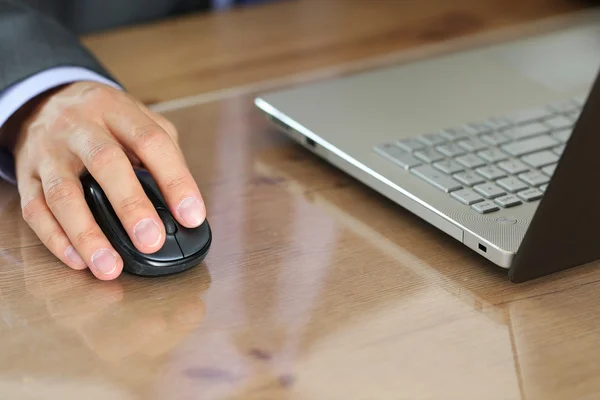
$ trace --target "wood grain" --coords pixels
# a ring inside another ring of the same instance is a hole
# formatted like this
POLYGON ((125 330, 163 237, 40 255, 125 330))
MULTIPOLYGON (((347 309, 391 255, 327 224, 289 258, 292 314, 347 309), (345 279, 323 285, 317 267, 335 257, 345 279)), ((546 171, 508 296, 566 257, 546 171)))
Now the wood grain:
MULTIPOLYGON (((115 282, 98 282, 88 271, 72 271, 60 264, 42 245, 20 217, 18 196, 14 188, 0 183, 0 393, 8 398, 113 399, 394 399, 455 399, 528 400, 589 399, 598 398, 598 355, 600 270, 595 263, 521 285, 510 284, 505 273, 434 228, 299 147, 269 126, 252 104, 251 93, 170 111, 166 115, 177 127, 189 166, 205 197, 215 240, 205 263, 183 274, 161 279, 144 279, 124 274, 115 282)), ((121 36, 124 44, 137 35, 190 29, 195 18, 206 22, 205 26, 221 26, 231 44, 235 36, 250 41, 240 26, 257 26, 275 11, 298 7, 309 14, 307 2, 272 6, 214 17, 196 17, 175 23, 108 34, 106 46, 121 36), (240 30, 229 27, 228 18, 238 18, 240 30)), ((567 2, 531 2, 521 6, 515 17, 496 2, 474 1, 485 27, 567 9, 567 2)), ((217 83, 203 76, 189 88, 182 82, 169 94, 177 96, 289 73, 283 60, 279 66, 257 58, 255 75, 223 75, 217 83)), ((129 79, 149 99, 166 99, 159 88, 178 78, 157 68, 129 79)), ((339 61, 346 57, 364 57, 369 50, 341 41, 338 55, 321 58, 321 52, 303 53, 305 69, 339 61)), ((450 8, 420 9, 416 2, 403 2, 414 23, 450 8)), ((398 9, 397 2, 371 2, 382 16, 398 9)), ((350 38, 350 17, 330 32, 350 38)), ((341 2, 331 1, 313 11, 343 9, 341 2)), ((115 57, 115 71, 129 63, 123 54, 115 57)), ((176 52, 167 41, 158 46, 158 53, 176 52)), ((358 20, 359 10, 345 12, 358 20)), ((280 23, 283 38, 289 25, 280 23)), ((369 29, 358 26, 356 36, 369 29)), ((348 0, 348 10, 359 3, 348 0)), ((456 1, 457 10, 468 2, 456 1)))
POLYGON ((76 399, 83 393, 93 398, 246 399, 315 398, 376 399, 534 399, 593 398, 598 390, 595 342, 600 330, 595 311, 600 305, 600 270, 592 264, 522 285, 509 284, 505 273, 430 226, 305 151, 268 126, 247 98, 241 97, 170 112, 166 115, 185 133, 181 140, 192 170, 204 194, 216 240, 205 263, 184 274, 164 279, 145 279, 124 275, 114 282, 100 282, 84 271, 70 271, 54 259, 18 217, 18 203, 9 201, 0 220, 0 231, 10 246, 1 253, 0 292, 3 316, 0 322, 0 391, 17 398, 27 392, 76 399))
POLYGON ((287 77, 348 62, 405 50, 450 39, 515 25, 579 9, 583 4, 574 0, 397 0, 293 0, 273 3, 216 15, 200 14, 165 22, 124 29, 84 38, 84 42, 131 92, 146 103, 154 103, 280 77, 287 77))

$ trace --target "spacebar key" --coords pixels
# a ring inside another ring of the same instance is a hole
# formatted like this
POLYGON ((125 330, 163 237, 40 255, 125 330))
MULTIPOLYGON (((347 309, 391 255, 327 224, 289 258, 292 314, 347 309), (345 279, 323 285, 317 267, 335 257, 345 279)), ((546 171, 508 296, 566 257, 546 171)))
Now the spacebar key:
POLYGON ((460 183, 449 176, 439 171, 428 165, 417 167, 410 170, 417 176, 426 181, 432 185, 448 193, 457 190, 462 189, 462 185, 460 183))

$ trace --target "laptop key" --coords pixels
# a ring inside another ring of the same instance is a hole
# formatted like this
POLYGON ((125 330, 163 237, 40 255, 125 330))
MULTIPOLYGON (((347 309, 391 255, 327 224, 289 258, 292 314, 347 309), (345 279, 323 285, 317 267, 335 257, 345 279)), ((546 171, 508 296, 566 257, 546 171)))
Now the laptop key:
POLYGON ((444 138, 450 141, 457 141, 455 140, 470 138, 471 136, 469 133, 462 129, 458 128, 450 128, 442 131, 440 133, 444 138))
POLYGON ((406 139, 398 141, 396 144, 405 150, 411 152, 425 148, 426 146, 424 143, 414 138, 410 138, 412 139, 406 139))
POLYGON ((553 112, 544 107, 518 111, 507 117, 513 124, 517 125, 521 125, 535 121, 539 121, 551 117, 553 114, 553 112))
POLYGON ((567 118, 570 118, 573 122, 574 124, 579 120, 581 113, 580 111, 573 111, 566 114, 565 114, 567 118))
POLYGON ((436 150, 448 157, 454 157, 459 156, 465 154, 465 150, 458 146, 457 144, 453 143, 446 143, 448 144, 441 145, 437 147, 436 146, 436 150))
POLYGON ((507 193, 501 188, 493 183, 486 183, 474 186, 475 191, 476 191, 488 199, 493 199, 504 195, 507 193))
POLYGON ((490 148, 479 152, 478 155, 479 156, 489 162, 493 163, 507 159, 509 157, 507 154, 496 148, 490 148))
POLYGON ((468 168, 476 168, 482 166, 486 164, 485 160, 484 160, 477 156, 472 154, 468 154, 460 157, 457 157, 455 160, 463 165, 468 168))
POLYGON ((485 179, 481 176, 472 171, 466 171, 453 175, 454 178, 466 186, 473 186, 478 184, 485 183, 485 179))
POLYGON ((496 204, 497 204, 504 208, 508 208, 516 206, 522 204, 521 200, 520 200, 514 195, 510 194, 508 195, 502 196, 495 199, 496 204))
POLYGON ((484 198, 472 190, 470 189, 462 189, 451 193, 451 196, 466 205, 471 205, 485 200, 484 198))
POLYGON ((471 139, 459 141, 458 143, 461 147, 470 152, 474 152, 482 150, 488 147, 488 145, 477 138, 471 138, 471 139))
POLYGON ((544 134, 549 133, 550 129, 540 123, 533 123, 529 124, 520 126, 518 126, 506 130, 502 132, 512 140, 519 140, 544 134))
POLYGON ((504 170, 510 174, 516 175, 517 174, 528 171, 529 167, 525 164, 519 160, 513 159, 509 160, 508 160, 498 163, 497 165, 504 170))
POLYGON ((463 186, 457 181, 451 177, 439 171, 428 165, 424 165, 411 169, 412 173, 419 177, 430 184, 447 193, 449 193, 453 191, 462 189, 463 186))
POLYGON ((566 113, 578 110, 580 107, 578 103, 576 101, 572 100, 565 100, 567 101, 558 102, 549 106, 548 108, 552 111, 560 113, 566 113))
POLYGON ((527 189, 528 185, 523 182, 515 177, 508 177, 495 181, 498 185, 509 192, 514 193, 527 189))
POLYGON ((484 177, 489 180, 495 180, 506 176, 507 175, 504 171, 497 167, 493 165, 489 165, 487 166, 481 167, 477 169, 476 168, 476 172, 484 177))
POLYGON ((539 190, 535 188, 532 188, 525 190, 518 193, 517 196, 523 200, 527 202, 535 201, 538 200, 543 197, 543 193, 539 190))
POLYGON ((491 132, 494 130, 491 126, 484 122, 479 122, 477 123, 471 123, 464 126, 463 129, 467 132, 473 135, 478 135, 491 132))
POLYGON ((492 133, 486 134, 481 136, 482 141, 483 141, 491 145, 495 146, 508 142, 510 139, 505 135, 500 132, 494 132, 492 133))
POLYGON ((507 144, 502 146, 502 150, 513 156, 521 156, 530 153, 547 149, 555 146, 559 144, 556 140, 545 135, 543 136, 537 137, 523 140, 507 144))
POLYGON ((565 129, 555 132, 552 133, 552 137, 561 142, 566 143, 569 139, 572 133, 572 128, 568 128, 570 129, 565 129))
POLYGON ((483 201, 485 202, 480 202, 476 203, 471 206, 474 210, 482 214, 484 214, 497 211, 500 209, 499 208, 494 202, 490 201, 483 201))
POLYGON ((453 160, 445 160, 443 161, 437 162, 433 164, 434 167, 445 173, 449 174, 453 174, 464 170, 464 167, 460 164, 453 160))
POLYGON ((542 167, 542 172, 549 176, 552 176, 554 173, 557 166, 557 164, 551 164, 553 165, 549 165, 543 168, 542 167))
POLYGON ((548 184, 545 184, 541 186, 540 187, 539 189, 543 192, 545 192, 547 190, 548 186, 548 184))
POLYGON ((486 123, 488 125, 494 130, 499 130, 501 131, 506 129, 512 126, 512 122, 508 119, 504 117, 494 117, 487 120, 486 123))
POLYGON ((538 171, 531 171, 519 175, 519 178, 528 184, 532 186, 539 186, 549 182, 550 178, 544 174, 538 171))
POLYGON ((439 133, 431 133, 423 135, 422 135, 417 138, 418 139, 422 142, 428 146, 436 146, 445 143, 447 140, 439 133))
POLYGON ((525 163, 535 168, 539 168, 558 162, 559 156, 554 153, 550 151, 546 150, 521 157, 521 160, 525 163))
POLYGON ((563 129, 572 128, 574 124, 572 120, 564 116, 559 115, 544 121, 543 124, 547 126, 553 130, 559 130, 563 129))
POLYGON ((425 149, 419 150, 415 152, 414 153, 415 156, 421 160, 427 163, 432 163, 443 160, 445 158, 442 154, 435 150, 431 148, 427 148, 425 149))
POLYGON ((560 156, 563 153, 566 146, 565 145, 561 145, 552 149, 552 151, 556 154, 560 156))
POLYGON ((385 144, 380 146, 375 147, 375 151, 382 156, 395 163, 401 167, 405 169, 411 168, 418 165, 423 164, 409 153, 406 152, 394 144, 385 144))

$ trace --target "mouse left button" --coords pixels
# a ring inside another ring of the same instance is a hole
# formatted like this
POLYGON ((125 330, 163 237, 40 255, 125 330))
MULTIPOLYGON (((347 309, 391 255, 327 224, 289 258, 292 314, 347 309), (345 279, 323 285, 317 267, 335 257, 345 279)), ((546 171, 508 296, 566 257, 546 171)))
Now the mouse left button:
POLYGON ((154 253, 144 255, 147 259, 155 261, 177 261, 182 259, 183 254, 177 242, 177 241, 173 235, 166 235, 164 244, 161 249, 154 253))

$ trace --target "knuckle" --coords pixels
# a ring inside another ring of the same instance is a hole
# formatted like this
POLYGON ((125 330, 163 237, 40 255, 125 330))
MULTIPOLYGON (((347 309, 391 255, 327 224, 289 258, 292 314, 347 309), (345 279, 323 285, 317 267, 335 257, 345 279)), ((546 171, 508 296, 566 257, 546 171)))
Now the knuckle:
POLYGON ((154 119, 166 130, 169 135, 173 137, 177 137, 178 133, 177 129, 173 123, 169 120, 162 116, 158 114, 155 114, 154 119))
POLYGON ((117 95, 116 91, 112 88, 106 85, 102 84, 91 84, 84 87, 81 92, 81 96, 88 99, 104 103, 105 102, 113 101, 117 95))
POLYGON ((47 248, 51 250, 57 250, 60 246, 64 240, 65 236, 63 231, 60 227, 56 227, 46 235, 47 236, 41 240, 47 248))
POLYGON ((58 132, 63 131, 71 130, 73 127, 77 126, 76 119, 77 121, 77 111, 70 107, 65 107, 57 114, 53 124, 53 130, 58 132))
POLYGON ((50 208, 54 208, 63 206, 73 201, 81 193, 81 189, 74 183, 60 178, 52 178, 46 183, 45 194, 47 202, 50 208))
POLYGON ((141 150, 151 150, 159 148, 164 145, 168 138, 165 132, 156 125, 154 124, 150 124, 140 127, 136 128, 134 135, 134 140, 137 148, 141 150))
POLYGON ((176 191, 178 191, 188 186, 190 182, 189 181, 188 179, 182 176, 180 176, 170 180, 166 183, 167 192, 176 191))
POLYGON ((85 248, 90 246, 93 242, 102 239, 99 233, 92 229, 88 229, 81 232, 76 235, 73 240, 73 245, 77 248, 85 248))
POLYGON ((122 152, 121 148, 113 144, 109 143, 99 143, 90 147, 87 152, 87 156, 89 165, 91 169, 97 169, 97 170, 106 168, 120 159, 122 152))
POLYGON ((35 197, 22 206, 22 215, 24 220, 29 224, 36 219, 41 215, 46 212, 47 208, 44 200, 40 197, 35 197))
POLYGON ((119 205, 121 211, 126 215, 140 209, 145 204, 144 198, 137 196, 130 196, 121 201, 119 205))

